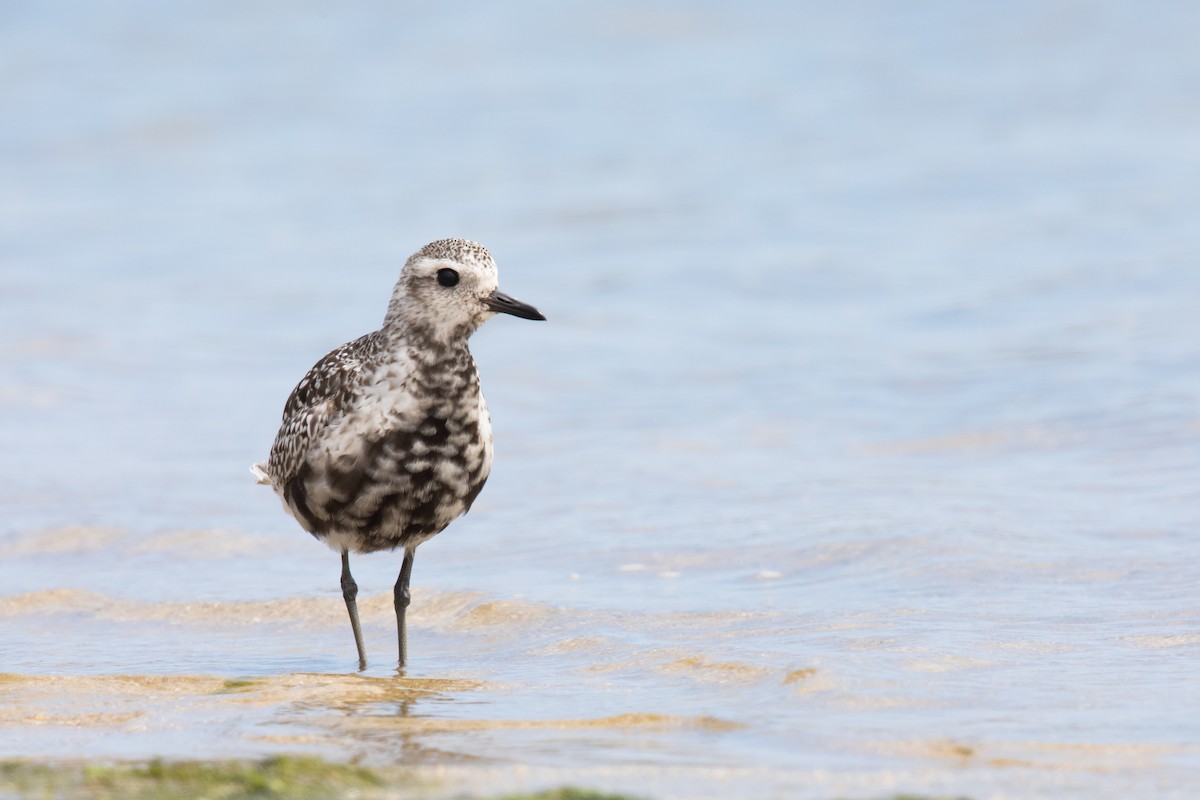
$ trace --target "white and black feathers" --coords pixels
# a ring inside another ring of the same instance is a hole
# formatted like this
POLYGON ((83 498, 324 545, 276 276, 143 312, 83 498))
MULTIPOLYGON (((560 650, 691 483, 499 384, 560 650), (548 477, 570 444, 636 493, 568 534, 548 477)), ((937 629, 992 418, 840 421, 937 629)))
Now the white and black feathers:
POLYGON ((430 243, 408 259, 395 286, 382 328, 333 350, 318 362, 297 385, 286 402, 281 426, 267 461, 252 468, 262 483, 270 483, 301 526, 339 552, 364 552, 412 547, 431 537, 469 509, 487 479, 492 464, 492 430, 467 338, 498 311, 530 319, 545 319, 538 311, 499 292, 496 266, 485 247, 465 240, 451 239, 430 243))

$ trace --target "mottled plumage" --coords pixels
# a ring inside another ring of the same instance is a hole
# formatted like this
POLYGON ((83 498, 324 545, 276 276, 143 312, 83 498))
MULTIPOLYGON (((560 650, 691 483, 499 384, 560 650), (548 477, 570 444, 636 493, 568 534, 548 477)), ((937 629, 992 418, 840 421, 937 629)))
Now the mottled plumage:
POLYGON ((365 664, 354 599, 357 588, 349 574, 348 553, 405 548, 405 561, 395 590, 402 666, 405 660, 404 615, 408 592, 408 576, 415 548, 469 509, 486 482, 492 463, 492 427, 467 339, 480 325, 499 311, 530 319, 544 319, 538 311, 497 291, 497 269, 486 249, 470 241, 453 239, 430 243, 407 260, 396 285, 382 328, 337 348, 318 361, 294 389, 284 407, 282 423, 266 463, 252 468, 262 483, 270 483, 302 527, 343 555, 343 591, 354 629, 361 665, 365 664))

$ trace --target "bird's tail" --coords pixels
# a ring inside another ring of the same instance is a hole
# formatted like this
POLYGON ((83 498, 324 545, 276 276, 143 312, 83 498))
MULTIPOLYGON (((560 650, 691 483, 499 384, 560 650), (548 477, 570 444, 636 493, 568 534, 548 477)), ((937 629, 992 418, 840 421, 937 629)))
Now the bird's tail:
POLYGON ((272 482, 265 463, 251 465, 250 470, 257 478, 257 484, 262 485, 270 485, 272 482))

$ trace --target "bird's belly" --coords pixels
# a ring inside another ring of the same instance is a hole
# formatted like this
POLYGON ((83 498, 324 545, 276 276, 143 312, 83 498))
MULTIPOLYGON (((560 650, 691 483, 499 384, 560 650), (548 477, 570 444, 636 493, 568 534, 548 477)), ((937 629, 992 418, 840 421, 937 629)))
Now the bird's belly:
POLYGON ((354 441, 328 442, 311 450, 300 470, 282 491, 286 507, 308 531, 337 551, 367 552, 413 546, 435 535, 466 510, 486 480, 491 461, 490 438, 480 438, 478 426, 466 421, 431 419, 414 426, 393 429, 376 438, 361 438, 354 441))

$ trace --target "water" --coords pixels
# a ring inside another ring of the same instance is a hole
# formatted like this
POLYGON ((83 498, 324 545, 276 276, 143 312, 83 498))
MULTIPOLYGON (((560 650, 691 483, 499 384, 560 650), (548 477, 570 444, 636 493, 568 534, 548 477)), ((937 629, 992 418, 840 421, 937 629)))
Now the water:
POLYGON ((1197 9, 1186 3, 835 4, 515 4, 443 7, 123 3, 8 4, 0 14, 0 504, 1 754, 64 757, 232 756, 297 750, 428 769, 448 794, 574 782, 670 797, 871 797, 902 790, 983 797, 1187 797, 1200 776, 1197 583, 1200 228, 1197 9), (546 311, 545 325, 497 318, 473 340, 497 434, 496 470, 473 512, 418 552, 409 672, 396 679, 388 593, 400 560, 383 555, 356 559, 371 669, 358 677, 337 583, 338 559, 304 535, 246 470, 267 453, 287 391, 321 353, 378 325, 399 264, 425 241, 455 234, 491 247, 506 290, 546 311))

